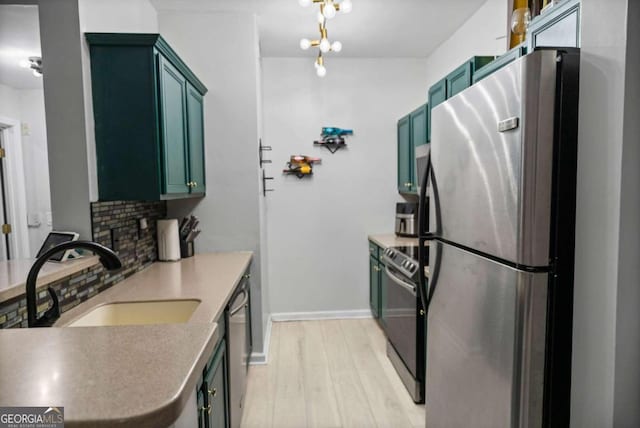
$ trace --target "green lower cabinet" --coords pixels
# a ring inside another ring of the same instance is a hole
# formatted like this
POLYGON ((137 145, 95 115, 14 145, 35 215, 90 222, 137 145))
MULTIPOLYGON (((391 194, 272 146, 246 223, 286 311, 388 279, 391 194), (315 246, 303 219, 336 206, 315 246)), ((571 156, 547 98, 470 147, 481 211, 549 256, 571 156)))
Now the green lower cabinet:
POLYGON ((379 322, 383 329, 386 329, 386 324, 385 309, 387 305, 387 288, 385 285, 386 281, 384 280, 385 272, 385 265, 379 260, 378 268, 379 278, 378 277, 380 301, 379 306, 379 322))
POLYGON ((223 339, 217 346, 212 359, 205 370, 202 383, 198 391, 199 428, 227 428, 229 419, 228 414, 228 391, 226 377, 228 366, 226 350, 226 343, 223 339))
POLYGON ((411 118, 409 114, 399 120, 397 126, 397 152, 398 156, 397 183, 398 192, 403 193, 411 193, 413 175, 413 170, 411 153, 413 153, 411 139, 411 118))
POLYGON ((207 407, 205 404, 205 393, 202 389, 202 383, 197 391, 197 398, 198 420, 198 428, 205 428, 207 425, 207 417, 208 419, 207 407))
POLYGON ((373 317, 377 319, 381 316, 380 305, 381 302, 380 297, 380 284, 381 286, 380 277, 380 272, 379 261, 373 257, 369 257, 369 287, 370 305, 373 317))

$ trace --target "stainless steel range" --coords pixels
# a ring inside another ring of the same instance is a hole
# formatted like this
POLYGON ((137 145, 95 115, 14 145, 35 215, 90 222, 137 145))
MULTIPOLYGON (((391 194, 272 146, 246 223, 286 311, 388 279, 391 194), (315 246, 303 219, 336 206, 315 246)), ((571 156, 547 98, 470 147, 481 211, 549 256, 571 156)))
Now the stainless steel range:
POLYGON ((385 266, 382 288, 386 294, 382 310, 382 316, 388 338, 387 347, 387 354, 411 396, 416 403, 424 402, 425 346, 425 323, 423 307, 418 292, 418 246, 407 246, 405 247, 392 247, 384 250, 382 260, 385 266))

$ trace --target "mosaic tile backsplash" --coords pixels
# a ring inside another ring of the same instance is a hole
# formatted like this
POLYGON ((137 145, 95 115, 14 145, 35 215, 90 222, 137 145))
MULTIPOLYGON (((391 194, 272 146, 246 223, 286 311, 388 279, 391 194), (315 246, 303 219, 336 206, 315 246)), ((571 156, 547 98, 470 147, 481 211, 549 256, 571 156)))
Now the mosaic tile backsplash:
MULTIPOLYGON (((101 265, 96 266, 49 284, 56 292, 60 300, 61 313, 66 311, 146 267, 157 260, 156 220, 166 217, 166 202, 147 202, 113 201, 91 203, 93 240, 111 248, 118 254, 123 263, 123 269, 112 274, 104 270, 101 265), (148 228, 140 229, 139 220, 143 218, 147 220, 148 228)), ((5 302, 0 302, 0 328, 27 327, 26 300, 23 295, 5 302)), ((45 288, 38 292, 38 312, 44 312, 49 306, 49 297, 45 288)))

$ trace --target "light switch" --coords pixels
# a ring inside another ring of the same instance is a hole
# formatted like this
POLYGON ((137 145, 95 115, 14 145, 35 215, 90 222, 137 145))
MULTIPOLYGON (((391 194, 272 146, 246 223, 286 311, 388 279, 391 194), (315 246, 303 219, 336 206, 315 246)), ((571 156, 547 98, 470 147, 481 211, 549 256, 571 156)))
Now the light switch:
POLYGON ((22 122, 21 127, 21 132, 22 136, 29 136, 31 135, 30 128, 29 124, 25 122, 22 122))

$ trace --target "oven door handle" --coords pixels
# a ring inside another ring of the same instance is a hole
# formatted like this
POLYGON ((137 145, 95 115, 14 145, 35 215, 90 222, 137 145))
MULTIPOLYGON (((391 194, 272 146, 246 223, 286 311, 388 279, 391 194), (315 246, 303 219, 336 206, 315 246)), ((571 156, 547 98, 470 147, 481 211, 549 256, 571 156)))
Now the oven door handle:
POLYGON ((406 289, 415 295, 416 293, 416 288, 414 285, 400 279, 395 275, 391 272, 389 268, 385 266, 385 271, 388 277, 395 283, 406 289))

